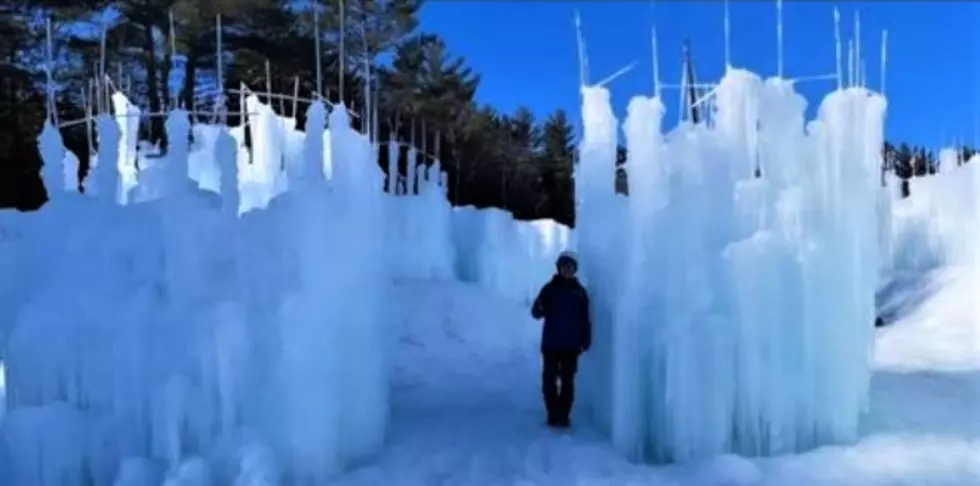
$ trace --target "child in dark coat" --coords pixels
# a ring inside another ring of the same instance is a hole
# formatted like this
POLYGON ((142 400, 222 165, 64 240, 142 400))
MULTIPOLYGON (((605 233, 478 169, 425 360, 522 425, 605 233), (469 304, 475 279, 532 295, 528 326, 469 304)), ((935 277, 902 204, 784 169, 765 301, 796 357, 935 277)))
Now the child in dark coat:
POLYGON ((569 427, 569 416, 574 399, 575 379, 579 355, 591 347, 591 324, 589 316, 589 298, 586 290, 576 277, 577 261, 573 253, 563 252, 556 261, 557 273, 540 291, 532 307, 532 316, 536 319, 544 319, 541 344, 543 362, 542 379, 542 391, 547 411, 548 426, 569 427))

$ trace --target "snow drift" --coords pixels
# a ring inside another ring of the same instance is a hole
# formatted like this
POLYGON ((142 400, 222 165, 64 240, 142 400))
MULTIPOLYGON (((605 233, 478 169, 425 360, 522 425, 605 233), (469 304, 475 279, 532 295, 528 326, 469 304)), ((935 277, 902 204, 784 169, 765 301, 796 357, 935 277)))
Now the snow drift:
POLYGON ((961 166, 957 165, 957 156, 954 149, 944 149, 940 154, 941 162, 938 173, 924 177, 914 177, 908 181, 910 196, 904 199, 899 198, 897 179, 892 186, 893 211, 891 232, 892 270, 897 273, 917 273, 938 268, 942 266, 967 264, 975 261, 980 217, 980 163, 980 156, 974 156, 972 160, 961 166))

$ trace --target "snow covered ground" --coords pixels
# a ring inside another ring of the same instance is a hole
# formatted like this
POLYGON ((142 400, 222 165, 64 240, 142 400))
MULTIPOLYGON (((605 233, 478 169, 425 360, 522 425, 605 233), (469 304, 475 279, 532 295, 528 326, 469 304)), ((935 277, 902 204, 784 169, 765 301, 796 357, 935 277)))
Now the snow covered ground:
POLYGON ((878 330, 872 405, 861 442, 849 447, 825 447, 803 455, 750 460, 728 455, 705 462, 665 467, 634 465, 620 458, 581 415, 570 433, 556 433, 543 426, 538 382, 537 323, 529 318, 527 309, 472 285, 452 282, 403 282, 396 287, 393 323, 402 326, 397 355, 388 446, 375 461, 338 479, 336 485, 627 485, 861 485, 967 486, 980 484, 980 359, 974 307, 974 272, 946 268, 896 290, 894 298, 917 303, 906 307, 891 326, 878 330))

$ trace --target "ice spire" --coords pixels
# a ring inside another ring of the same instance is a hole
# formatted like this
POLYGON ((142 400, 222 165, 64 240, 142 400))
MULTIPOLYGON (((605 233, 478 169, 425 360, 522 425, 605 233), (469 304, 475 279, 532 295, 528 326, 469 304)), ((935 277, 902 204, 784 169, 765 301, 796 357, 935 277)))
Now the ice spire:
POLYGON ((55 199, 64 192, 61 188, 63 184, 63 173, 62 169, 65 159, 65 151, 60 133, 49 118, 45 123, 42 130, 37 139, 40 153, 43 163, 41 171, 42 180, 46 189, 49 200, 55 199))

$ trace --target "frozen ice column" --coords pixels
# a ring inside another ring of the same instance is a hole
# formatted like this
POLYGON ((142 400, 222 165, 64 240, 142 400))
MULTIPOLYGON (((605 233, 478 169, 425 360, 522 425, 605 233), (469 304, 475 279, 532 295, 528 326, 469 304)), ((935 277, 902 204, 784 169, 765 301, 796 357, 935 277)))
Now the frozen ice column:
POLYGON ((811 191, 807 199, 811 208, 808 215, 812 218, 811 235, 814 249, 803 262, 803 273, 809 289, 805 302, 807 330, 812 337, 807 344, 820 347, 811 351, 815 375, 811 381, 814 408, 811 425, 817 443, 850 441, 856 439, 859 416, 867 404, 870 379, 870 364, 875 314, 874 294, 877 284, 879 256, 877 212, 884 116, 886 105, 884 98, 863 88, 850 88, 827 95, 819 109, 818 121, 813 124, 818 158, 816 169, 804 186, 811 191))
POLYGON ((660 110, 646 99, 634 100, 626 124, 630 194, 626 204, 613 193, 615 124, 604 89, 583 88, 583 139, 576 176, 578 234, 584 276, 590 292, 595 341, 582 369, 597 417, 620 452, 636 459, 680 461, 726 453, 768 456, 853 440, 868 393, 871 338, 878 265, 877 207, 884 99, 863 89, 842 90, 825 98, 818 120, 804 133, 802 123, 804 105, 787 82, 761 80, 750 72, 731 70, 719 86, 717 126, 682 126, 665 138, 658 134, 660 110), (763 170, 759 180, 751 173, 758 160, 763 170))
MULTIPOLYGON (((327 113, 326 108, 322 100, 317 100, 308 107, 306 115, 305 133, 303 149, 303 164, 300 170, 299 179, 312 182, 324 180, 324 137, 327 113)), ((290 179, 298 179, 293 175, 290 179)))
POLYGON ((222 126, 218 129, 214 144, 214 156, 220 169, 220 191, 225 211, 237 216, 241 210, 240 195, 240 186, 237 162, 237 143, 228 131, 227 127, 222 126))
POLYGON ((120 175, 118 167, 118 143, 121 133, 117 123, 108 113, 97 116, 96 122, 98 141, 98 151, 94 161, 96 162, 90 169, 86 177, 85 186, 86 193, 93 194, 106 201, 116 204, 118 200, 118 195, 120 175))
POLYGON ((335 281, 359 298, 336 295, 336 310, 343 315, 343 333, 346 344, 341 351, 342 369, 358 369, 358 374, 344 374, 344 391, 341 395, 340 431, 344 441, 344 457, 347 462, 355 461, 374 453, 382 447, 388 415, 388 364, 385 353, 375 351, 388 348, 384 308, 387 301, 386 293, 391 277, 385 256, 386 198, 384 191, 384 175, 377 163, 377 156, 369 140, 352 128, 346 106, 340 104, 335 107, 329 118, 333 166, 332 181, 335 197, 345 199, 338 214, 340 227, 337 233, 345 236, 336 240, 332 257, 336 270, 335 281))
POLYGON ((44 125, 41 133, 38 137, 39 150, 43 163, 41 174, 49 200, 56 199, 62 192, 61 188, 64 176, 62 167, 66 160, 62 138, 57 127, 56 128, 49 119, 44 125))
POLYGON ((583 86, 581 90, 583 135, 579 148, 579 163, 575 168, 576 226, 581 272, 589 289, 593 327, 593 348, 583 361, 582 396, 591 399, 596 421, 608 429, 611 425, 612 390, 613 318, 616 296, 616 283, 618 268, 612 258, 615 254, 615 240, 621 240, 612 224, 612 212, 617 210, 614 184, 617 136, 617 122, 610 105, 608 89, 600 87, 583 86))
POLYGON ((141 111, 129 101, 125 95, 117 91, 110 96, 115 115, 115 119, 120 130, 120 136, 118 142, 118 159, 117 166, 120 173, 121 199, 124 203, 128 199, 130 190, 137 185, 137 148, 140 118, 141 111))
POLYGON ((190 178, 188 161, 189 151, 188 135, 191 129, 191 125, 188 113, 181 109, 175 109, 169 113, 165 125, 168 137, 168 150, 165 170, 166 174, 167 186, 165 194, 174 195, 192 191, 197 189, 197 183, 190 178))
MULTIPOLYGON (((654 416, 653 409, 656 388, 649 377, 654 376, 642 366, 655 339, 649 324, 662 321, 662 316, 642 304, 654 300, 657 294, 655 258, 663 255, 665 248, 656 241, 658 235, 647 225, 633 224, 625 238, 629 239, 628 259, 632 264, 625 268, 623 290, 619 297, 615 326, 612 330, 612 354, 609 358, 612 372, 611 417, 610 437, 620 450, 633 458, 646 455, 643 445, 650 434, 650 422, 659 420, 654 416)), ((628 151, 627 167, 630 196, 628 200, 629 219, 633 222, 647 222, 657 217, 663 210, 669 197, 665 161, 661 159, 663 142, 660 129, 665 109, 659 99, 637 96, 629 102, 627 118, 623 125, 628 151)))

